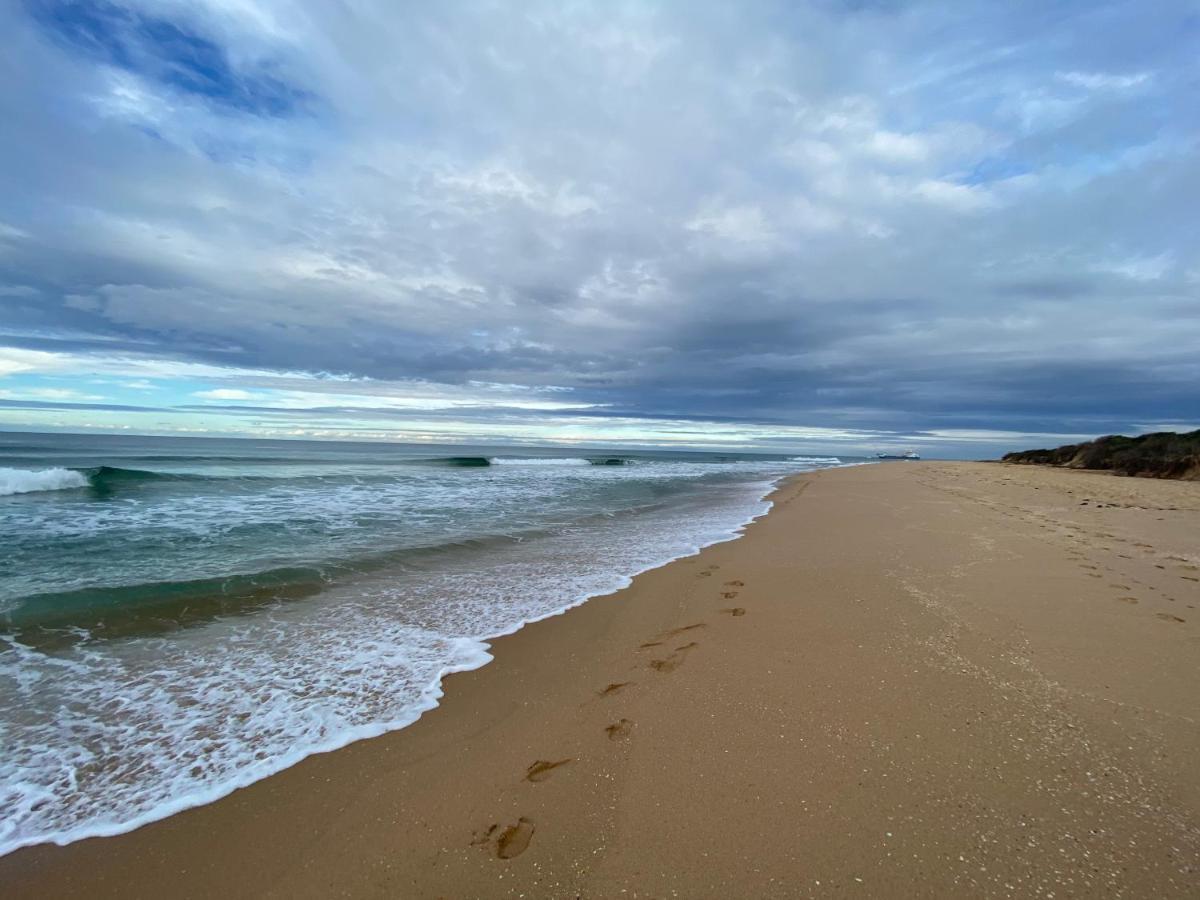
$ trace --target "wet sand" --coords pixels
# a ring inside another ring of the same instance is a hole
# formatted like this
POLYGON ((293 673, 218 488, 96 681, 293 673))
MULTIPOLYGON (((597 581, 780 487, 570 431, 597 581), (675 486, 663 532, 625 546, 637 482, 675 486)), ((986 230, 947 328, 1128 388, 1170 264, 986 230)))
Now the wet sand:
POLYGON ((495 663, 448 679, 443 704, 406 730, 317 757, 218 802, 119 837, 23 850, 0 859, 0 882, 7 897, 417 897, 1198 896, 1200 885, 1200 484, 1119 478, 1093 473, 971 463, 893 463, 800 476, 777 491, 775 509, 739 539, 639 576, 631 587, 495 642, 495 663))

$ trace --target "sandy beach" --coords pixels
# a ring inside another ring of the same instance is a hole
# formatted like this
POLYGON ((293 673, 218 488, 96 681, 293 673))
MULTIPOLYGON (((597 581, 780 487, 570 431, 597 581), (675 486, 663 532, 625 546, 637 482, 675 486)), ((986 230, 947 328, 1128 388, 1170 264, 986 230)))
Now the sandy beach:
POLYGON ((628 588, 494 642, 494 663, 447 679, 442 704, 408 729, 316 757, 219 801, 118 837, 21 850, 0 860, 0 881, 7 897, 879 897, 1183 897, 1200 893, 1200 484, 994 464, 924 462, 837 469, 795 477, 776 492, 774 509, 741 538, 641 575, 628 588))

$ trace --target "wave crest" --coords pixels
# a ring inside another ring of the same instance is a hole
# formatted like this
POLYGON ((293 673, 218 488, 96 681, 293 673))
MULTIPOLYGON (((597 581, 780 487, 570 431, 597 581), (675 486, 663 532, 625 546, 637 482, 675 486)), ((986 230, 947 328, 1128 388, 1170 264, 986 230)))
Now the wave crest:
POLYGON ((489 460, 492 465, 556 465, 581 466, 592 465, 591 461, 585 458, 512 458, 494 457, 489 460))
MULTIPOLYGON (((451 466, 452 467, 482 467, 492 465, 492 460, 486 457, 445 457, 443 458, 435 458, 423 461, 430 464, 451 466)), ((414 462, 422 462, 419 460, 414 460, 414 462)))
POLYGON ((54 468, 42 470, 29 470, 10 468, 0 468, 0 496, 38 492, 84 488, 89 486, 89 480, 78 471, 62 468, 54 468))

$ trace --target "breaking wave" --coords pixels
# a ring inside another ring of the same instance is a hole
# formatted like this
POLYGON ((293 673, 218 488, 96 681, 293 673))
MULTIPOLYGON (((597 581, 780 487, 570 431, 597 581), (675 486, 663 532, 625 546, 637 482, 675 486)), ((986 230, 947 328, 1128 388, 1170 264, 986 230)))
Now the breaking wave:
MULTIPOLYGON (((170 481, 230 481, 278 480, 269 476, 239 475, 211 475, 165 472, 110 466, 100 466, 81 469, 55 468, 32 470, 0 467, 0 496, 70 489, 91 488, 96 494, 107 495, 123 488, 132 488, 144 483, 170 481)), ((398 459, 396 465, 427 465, 460 468, 499 466, 630 466, 633 461, 623 457, 584 457, 573 458, 545 457, 529 458, 481 457, 441 457, 425 459, 398 459)))
POLYGON ((0 496, 49 491, 84 488, 89 486, 89 480, 81 473, 67 468, 54 468, 42 470, 29 470, 9 468, 0 468, 0 496))
POLYGON ((631 465, 633 461, 625 457, 606 456, 602 457, 443 457, 411 461, 417 463, 457 467, 516 466, 586 466, 590 465, 609 466, 631 465))
POLYGON ((582 466, 591 465, 591 460, 584 458, 510 458, 496 457, 489 460, 492 465, 519 465, 564 466, 582 466))

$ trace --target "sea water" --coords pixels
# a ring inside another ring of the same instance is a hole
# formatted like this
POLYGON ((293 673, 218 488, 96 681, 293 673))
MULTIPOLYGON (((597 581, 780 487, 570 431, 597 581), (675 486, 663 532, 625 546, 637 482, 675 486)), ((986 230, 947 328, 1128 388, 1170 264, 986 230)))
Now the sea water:
POLYGON ((0 854, 28 844, 114 834, 212 800, 317 753, 407 725, 438 702, 441 676, 488 662, 487 640, 624 586, 637 573, 731 537, 768 508, 766 494, 786 474, 854 462, 851 458, 566 450, 0 433, 0 854))

